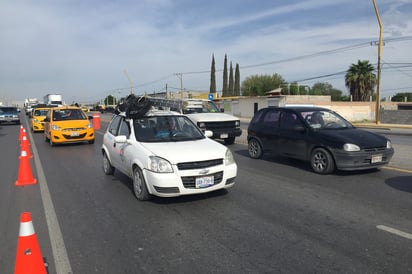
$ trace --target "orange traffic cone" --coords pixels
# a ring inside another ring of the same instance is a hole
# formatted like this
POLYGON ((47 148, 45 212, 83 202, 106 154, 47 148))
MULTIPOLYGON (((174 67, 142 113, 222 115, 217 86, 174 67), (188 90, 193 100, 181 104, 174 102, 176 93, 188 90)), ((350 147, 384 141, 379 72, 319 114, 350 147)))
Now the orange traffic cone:
POLYGON ((28 139, 27 136, 23 135, 21 142, 21 151, 26 151, 27 153, 27 157, 31 158, 33 157, 30 151, 30 144, 28 139))
POLYGON ((30 165, 29 158, 26 151, 22 150, 21 152, 21 156, 19 157, 20 161, 20 164, 18 174, 18 178, 16 182, 15 183, 16 186, 22 186, 30 184, 36 184, 37 180, 33 177, 30 165))
POLYGON ((16 258, 15 271, 14 273, 17 274, 29 273, 38 274, 47 273, 36 234, 33 227, 32 220, 30 212, 22 212, 20 219, 20 225, 16 258))
POLYGON ((23 125, 20 125, 20 126, 19 140, 22 140, 23 134, 26 132, 23 133, 24 128, 23 125))

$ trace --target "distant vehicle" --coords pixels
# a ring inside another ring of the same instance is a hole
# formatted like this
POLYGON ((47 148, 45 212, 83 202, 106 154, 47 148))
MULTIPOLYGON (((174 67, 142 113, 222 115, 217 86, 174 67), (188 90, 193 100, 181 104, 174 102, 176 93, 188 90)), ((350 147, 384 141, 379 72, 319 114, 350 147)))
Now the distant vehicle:
POLYGON ((236 137, 241 136, 242 132, 240 128, 240 119, 232 115, 226 113, 222 113, 214 103, 214 102, 210 100, 194 99, 183 99, 183 106, 182 112, 186 115, 204 131, 207 130, 211 130, 213 134, 212 138, 224 140, 225 144, 230 145, 234 143, 236 137))
POLYGON ((17 108, 15 107, 0 106, 0 124, 10 123, 15 124, 20 124, 20 114, 17 108))
POLYGON ((105 113, 114 113, 115 111, 115 107, 111 106, 107 106, 100 112, 105 113))
POLYGON ((211 136, 213 132, 206 130, 204 134, 188 117, 177 112, 162 110, 150 110, 137 116, 129 115, 134 110, 114 115, 103 138, 102 152, 103 156, 103 167, 105 174, 113 174, 116 169, 132 178, 134 194, 140 200, 148 200, 153 195, 164 197, 169 197, 204 193, 232 187, 235 183, 237 172, 237 165, 229 148, 206 137, 211 136))
POLYGON ((29 116, 30 117, 33 107, 34 106, 38 104, 39 102, 37 98, 26 98, 24 104, 25 114, 29 116))
POLYGON ((89 144, 93 144, 95 140, 95 133, 91 122, 92 116, 87 116, 79 107, 71 106, 66 106, 62 107, 53 107, 49 109, 44 120, 44 133, 46 142, 49 142, 51 146, 58 144, 67 143, 88 142, 89 144))
POLYGON ((86 105, 81 105, 80 107, 85 113, 90 112, 90 107, 86 105))
POLYGON ((270 107, 261 109, 253 116, 248 128, 248 151, 251 158, 261 158, 266 152, 288 157, 308 161, 314 172, 322 174, 328 174, 336 170, 360 170, 377 168, 389 163, 394 153, 390 140, 383 136, 364 130, 359 129, 355 127, 338 114, 326 108, 312 107, 270 107))
POLYGON ((46 94, 44 97, 43 102, 44 104, 58 106, 63 106, 63 102, 62 95, 60 94, 46 94))
POLYGON ((35 107, 32 112, 31 117, 31 128, 32 132, 43 132, 44 130, 44 120, 46 117, 47 113, 50 108, 51 107, 43 106, 35 106, 35 107))

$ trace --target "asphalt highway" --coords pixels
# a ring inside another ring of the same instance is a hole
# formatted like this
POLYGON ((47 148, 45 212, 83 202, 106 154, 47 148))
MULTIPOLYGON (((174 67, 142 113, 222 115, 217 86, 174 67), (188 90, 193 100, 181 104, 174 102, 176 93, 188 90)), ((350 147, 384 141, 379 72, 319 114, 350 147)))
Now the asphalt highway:
MULTIPOLYGON (((66 145, 50 147, 42 134, 29 134, 33 157, 30 161, 33 175, 39 181, 34 185, 15 187, 19 166, 19 126, 0 126, 0 148, 2 157, 0 187, 0 273, 12 273, 14 268, 20 213, 30 211, 43 256, 49 264, 49 273, 412 273, 411 249, 412 245, 412 186, 412 171, 393 161, 390 166, 367 172, 344 172, 324 176, 313 173, 305 163, 266 155, 263 159, 255 160, 248 157, 246 145, 241 137, 230 147, 239 166, 236 184, 230 191, 168 199, 156 198, 147 202, 139 202, 134 198, 130 179, 117 171, 112 177, 103 174, 100 150, 104 130, 110 116, 105 114, 102 118, 102 129, 97 131, 95 144, 66 145)), ((409 133, 392 134, 396 151, 398 145, 409 146, 409 133)))

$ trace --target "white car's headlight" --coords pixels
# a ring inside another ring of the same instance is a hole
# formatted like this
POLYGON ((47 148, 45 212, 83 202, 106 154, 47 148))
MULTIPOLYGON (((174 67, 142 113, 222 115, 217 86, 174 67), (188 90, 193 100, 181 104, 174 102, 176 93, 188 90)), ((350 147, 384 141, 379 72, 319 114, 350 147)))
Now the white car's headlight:
POLYGON ((51 128, 53 130, 57 130, 55 131, 60 130, 62 129, 57 125, 52 125, 51 128))
POLYGON ((359 146, 354 144, 346 143, 345 145, 344 143, 343 149, 346 151, 360 151, 360 147, 359 146))
POLYGON ((199 122, 198 125, 199 128, 205 128, 206 126, 207 125, 203 122, 199 122))
POLYGON ((387 140, 386 147, 388 149, 392 148, 392 146, 391 141, 387 140))
POLYGON ((166 160, 162 158, 155 156, 150 156, 149 159, 149 169, 154 172, 163 173, 172 173, 173 171, 171 164, 166 160))
POLYGON ((240 127, 240 121, 238 120, 236 121, 235 122, 235 127, 240 127))
POLYGON ((229 165, 234 163, 235 162, 234 159, 232 152, 231 153, 230 149, 227 149, 225 155, 225 165, 229 165))

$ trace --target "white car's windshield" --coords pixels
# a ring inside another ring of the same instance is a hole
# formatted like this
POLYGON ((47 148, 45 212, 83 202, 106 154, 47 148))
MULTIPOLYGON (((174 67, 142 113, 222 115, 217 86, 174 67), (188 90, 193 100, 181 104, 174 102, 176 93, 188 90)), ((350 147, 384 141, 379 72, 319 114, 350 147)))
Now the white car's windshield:
POLYGON ((135 135, 138 141, 143 142, 159 142, 182 141, 186 141, 200 139, 205 138, 203 134, 187 117, 183 116, 151 116, 149 117, 145 117, 134 120, 134 127, 135 135))
POLYGON ((345 119, 334 112, 330 111, 317 110, 315 111, 302 111, 301 114, 310 127, 317 129, 333 129, 352 128, 353 126, 347 121, 345 119))

